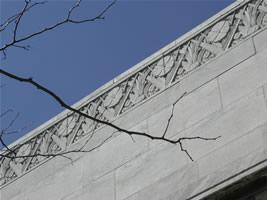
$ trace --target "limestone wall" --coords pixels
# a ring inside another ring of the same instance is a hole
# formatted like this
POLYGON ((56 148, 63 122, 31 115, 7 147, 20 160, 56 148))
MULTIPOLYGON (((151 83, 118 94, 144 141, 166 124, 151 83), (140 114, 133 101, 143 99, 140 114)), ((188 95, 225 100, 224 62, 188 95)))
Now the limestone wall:
MULTIPOLYGON (((68 149, 74 149, 86 143, 85 149, 91 149, 106 141, 103 145, 88 153, 73 153, 68 155, 72 160, 60 157, 45 160, 12 181, 6 183, 0 189, 0 200, 7 200, 110 200, 166 200, 201 199, 250 174, 266 167, 267 150, 267 29, 263 27, 207 62, 196 68, 174 83, 120 115, 112 122, 117 125, 131 130, 142 131, 155 136, 160 136, 164 133, 168 120, 173 112, 166 136, 171 139, 196 136, 207 137, 222 136, 217 141, 187 140, 182 143, 195 161, 191 161, 187 155, 181 151, 179 146, 162 141, 153 141, 146 137, 136 136, 132 138, 124 133, 119 133, 107 126, 103 126, 96 130, 94 134, 86 136, 71 145, 68 149), (188 92, 174 107, 173 104, 184 92, 188 92)), ((240 4, 236 3, 223 13, 229 12, 240 4)))

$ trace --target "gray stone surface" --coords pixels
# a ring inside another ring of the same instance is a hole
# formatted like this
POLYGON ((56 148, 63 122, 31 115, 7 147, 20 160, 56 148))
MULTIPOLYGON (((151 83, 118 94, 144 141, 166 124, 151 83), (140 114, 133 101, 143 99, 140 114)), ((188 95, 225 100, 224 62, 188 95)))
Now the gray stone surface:
MULTIPOLYGON (((221 108, 220 96, 218 87, 216 79, 204 85, 183 98, 178 102, 174 108, 174 114, 173 119, 170 124, 168 132, 170 137, 178 133, 183 130, 188 128, 212 114, 220 110, 221 108)), ((165 118, 160 118, 163 119, 165 118)))
POLYGON ((82 188, 81 188, 70 195, 67 196, 62 198, 61 200, 78 200, 76 199, 82 200, 86 200, 90 199, 97 200, 101 200, 105 199, 114 200, 115 198, 115 188, 114 173, 110 173, 86 185, 83 185, 82 188))
POLYGON ((29 200, 33 200, 40 199, 45 197, 45 198, 53 200, 57 200, 61 198, 65 195, 67 194, 69 195, 73 193, 78 187, 79 189, 79 184, 81 183, 82 173, 82 167, 81 163, 77 162, 75 164, 71 165, 70 165, 62 170, 59 171, 55 174, 46 178, 43 180, 38 184, 34 186, 33 186, 26 191, 25 190, 25 195, 28 199, 29 200))
MULTIPOLYGON (((178 145, 169 144, 162 141, 153 141, 148 138, 140 136, 130 136, 116 131, 111 127, 103 126, 94 132, 95 136, 86 143, 91 133, 89 132, 67 148, 74 149, 84 144, 87 150, 91 149, 105 141, 102 146, 89 153, 81 154, 70 154, 71 161, 60 156, 41 163, 13 181, 0 188, 0 200, 83 200, 87 199, 100 200, 104 199, 115 200, 145 200, 149 199, 162 200, 184 200, 189 199, 198 200, 254 172, 267 166, 267 61, 266 28, 245 37, 234 45, 209 60, 183 76, 180 80, 167 85, 159 91, 137 103, 115 118, 111 122, 126 129, 149 133, 154 136, 161 136, 164 132, 173 111, 166 136, 173 139, 181 137, 211 137, 222 136, 215 141, 197 140, 188 140, 182 141, 183 147, 187 150, 195 161, 191 161, 178 145), (173 107, 173 103, 186 91, 186 96, 173 107)), ((97 95, 108 94, 102 98, 111 98, 107 91, 114 83, 110 83, 94 94, 97 95)), ((216 20, 217 24, 234 9, 247 3, 245 1, 237 4, 216 20)), ((173 42, 164 52, 170 48, 177 49, 178 42, 173 42)), ((130 79, 137 69, 125 74, 130 79)), ((161 58, 161 54, 157 54, 152 59, 161 58)), ((153 61, 147 60, 145 64, 153 61)), ((119 82, 124 80, 121 76, 119 82)), ((162 71, 156 71, 161 75, 162 71)))
POLYGON ((177 146, 163 144, 159 147, 155 147, 156 149, 146 153, 142 155, 130 162, 119 168, 116 172, 116 180, 117 184, 116 188, 117 194, 117 199, 123 199, 129 196, 147 186, 172 173, 190 162, 188 158, 181 152, 177 146))
POLYGON ((249 39, 240 44, 241 45, 236 46, 223 54, 219 56, 207 63, 203 66, 197 69, 182 81, 181 80, 180 87, 183 89, 187 91, 191 91, 197 88, 211 80, 217 77, 226 72, 230 69, 254 55, 256 53, 252 39, 249 39))
POLYGON ((267 41, 267 30, 265 29, 263 30, 258 34, 257 34, 253 37, 255 45, 256 51, 260 52, 261 51, 265 49, 266 47, 267 49, 267 45, 265 41, 267 41))
POLYGON ((267 48, 254 56, 243 62, 239 65, 232 69, 227 73, 224 74, 219 77, 219 82, 222 95, 222 100, 224 106, 228 105, 251 92, 257 88, 264 85, 267 81, 267 58, 266 60, 267 54, 267 48))
MULTIPOLYGON (((134 137, 135 143, 131 138, 131 137, 125 134, 121 134, 115 138, 96 150, 85 155, 82 162, 83 168, 83 174, 82 183, 87 184, 90 180, 94 180, 103 175, 113 170, 126 163, 130 160, 148 150, 148 139, 141 137, 134 137)), ((139 125, 140 128, 133 128, 133 130, 146 131, 142 129, 143 124, 139 125)))
POLYGON ((197 140, 188 142, 186 145, 187 149, 190 151, 192 156, 197 159, 216 150, 218 148, 222 147, 229 142, 236 139, 240 137, 249 131, 262 124, 267 121, 267 112, 262 91, 261 89, 259 93, 255 92, 236 102, 227 108, 223 111, 214 115, 207 119, 186 130, 188 136, 194 136, 211 137, 222 136, 216 141, 203 141, 197 140))
POLYGON ((194 182, 198 180, 199 176, 198 175, 198 167, 196 163, 189 163, 189 164, 177 170, 169 175, 146 187, 140 191, 137 192, 128 198, 126 199, 128 200, 149 199, 158 200, 163 199, 167 199, 168 195, 177 192, 177 188, 179 188, 194 182))

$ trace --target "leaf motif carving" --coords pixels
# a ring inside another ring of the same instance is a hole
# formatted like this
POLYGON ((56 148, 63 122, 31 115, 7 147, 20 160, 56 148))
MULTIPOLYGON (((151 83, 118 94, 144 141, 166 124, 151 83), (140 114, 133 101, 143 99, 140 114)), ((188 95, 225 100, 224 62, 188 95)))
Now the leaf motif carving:
POLYGON ((211 45, 213 44, 209 44, 204 42, 202 44, 201 42, 201 47, 210 52, 210 53, 214 53, 212 54, 217 55, 223 52, 223 49, 221 47, 214 45, 216 44, 211 45))
POLYGON ((208 42, 216 42, 220 41, 224 38, 225 38, 230 29, 230 25, 228 21, 222 20, 224 21, 221 21, 214 25, 208 34, 206 38, 208 42))
POLYGON ((135 84, 132 90, 132 91, 129 95, 130 101, 134 104, 135 104, 139 102, 145 98, 144 90, 146 81, 146 79, 150 71, 148 70, 144 71, 146 72, 140 72, 134 83, 132 83, 132 84, 136 83, 135 84))
POLYGON ((4 183, 5 182, 5 178, 7 171, 9 167, 10 159, 8 158, 2 158, 4 159, 0 160, 0 164, 1 162, 0 167, 0 185, 4 183))
POLYGON ((67 146, 67 138, 63 137, 59 137, 56 135, 52 135, 52 137, 53 141, 57 144, 58 148, 59 146, 61 150, 65 150, 67 146))
POLYGON ((191 40, 191 42, 187 49, 187 52, 185 54, 185 60, 182 61, 182 65, 186 72, 188 72, 195 68, 200 64, 197 59, 198 52, 199 48, 201 42, 196 40, 191 40))
POLYGON ((106 97, 103 102, 103 105, 106 107, 112 107, 118 104, 121 99, 123 95, 123 93, 122 88, 118 87, 113 88, 111 91, 109 91, 107 96, 106 97))
MULTIPOLYGON (((85 118, 83 123, 82 124, 82 129, 84 133, 87 133, 91 131, 95 128, 94 123, 95 125, 94 121, 90 120, 92 119, 85 118)), ((98 104, 93 102, 92 102, 84 112, 90 116, 96 117, 96 110, 98 106, 98 104)))
POLYGON ((23 168, 22 164, 18 163, 15 163, 13 160, 11 163, 10 161, 10 166, 17 176, 20 176, 22 174, 22 170, 23 168))
POLYGON ((157 79, 152 76, 148 76, 147 79, 147 80, 153 84, 155 86, 161 90, 165 88, 165 84, 164 79, 160 79, 160 78, 157 79))
POLYGON ((170 72, 170 71, 172 68, 174 64, 174 60, 172 56, 168 55, 164 57, 157 62, 153 70, 152 69, 152 74, 157 77, 159 76, 163 76, 170 72))
MULTIPOLYGON (((21 146, 16 154, 16 157, 22 156, 29 155, 31 151, 31 146, 28 142, 27 144, 25 144, 21 146)), ((26 159, 24 158, 15 158, 15 161, 18 162, 22 162, 26 159)))
MULTIPOLYGON (((267 26, 267 14, 263 17, 262 22, 263 27, 264 26, 267 26)), ((267 13, 267 9, 266 7, 266 11, 267 13)))
POLYGON ((105 120, 110 120, 115 117, 115 110, 112 108, 108 108, 101 106, 99 106, 98 109, 101 114, 102 117, 105 117, 105 120))
POLYGON ((264 12, 267 13, 267 4, 266 2, 265 6, 260 6, 259 9, 264 12))
POLYGON ((40 141, 40 145, 39 150, 41 154, 46 154, 48 152, 49 144, 50 144, 49 140, 51 141, 49 136, 48 136, 46 133, 40 141))
POLYGON ((63 120, 61 124, 58 129, 56 134, 60 136, 61 137, 66 137, 71 133, 74 128, 76 124, 76 121, 74 115, 71 116, 63 120))
POLYGON ((247 7, 247 9, 242 12, 239 12, 237 16, 236 17, 242 21, 242 25, 240 25, 238 29, 243 38, 244 38, 259 29, 259 25, 257 23, 256 25, 257 19, 257 12, 258 2, 257 5, 251 7, 247 7))
MULTIPOLYGON (((41 143, 39 149, 39 153, 42 154, 46 154, 48 153, 49 143, 48 143, 46 138, 44 137, 41 141, 41 143)), ((46 158, 42 156, 37 156, 37 160, 40 162, 46 158)))

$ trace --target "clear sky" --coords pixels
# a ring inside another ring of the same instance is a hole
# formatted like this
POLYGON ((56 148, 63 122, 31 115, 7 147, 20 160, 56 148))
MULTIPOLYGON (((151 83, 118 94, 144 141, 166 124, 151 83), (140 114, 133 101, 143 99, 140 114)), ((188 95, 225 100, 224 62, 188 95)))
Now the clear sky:
MULTIPOLYGON (((32 77, 37 81, 54 91, 64 99, 67 103, 72 104, 79 100, 116 76, 123 72, 166 45, 234 2, 234 0, 126 0, 118 2, 106 15, 106 20, 78 25, 68 25, 30 40, 24 44, 31 46, 30 52, 14 48, 7 51, 7 58, 1 61, 1 68, 22 76, 32 77)), ((0 95, 1 113, 11 108, 14 112, 1 118, 0 127, 5 128, 18 112, 19 117, 12 126, 12 130, 19 131, 19 133, 11 134, 4 138, 6 143, 10 143, 37 127, 63 110, 60 106, 48 96, 28 85, 22 84, 1 76, 1 91, 0 95)), ((36 31, 45 26, 59 21, 64 17, 74 1, 68 0, 54 0, 34 9, 23 18, 19 29, 18 36, 36 31)), ((83 18, 94 16, 110 2, 84 0, 79 8, 75 13, 74 17, 83 18)), ((0 0, 0 6, 1 22, 22 8, 24 0, 0 0)), ((10 39, 11 31, 1 32, 1 47, 10 39)))

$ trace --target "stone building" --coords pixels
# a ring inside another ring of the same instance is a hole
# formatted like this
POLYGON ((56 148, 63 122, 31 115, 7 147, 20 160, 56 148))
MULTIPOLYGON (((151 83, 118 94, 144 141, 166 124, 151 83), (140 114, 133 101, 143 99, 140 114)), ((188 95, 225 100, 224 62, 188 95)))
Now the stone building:
POLYGON ((135 135, 130 135, 66 110, 11 145, 13 152, 7 151, 3 154, 12 156, 15 151, 17 159, 0 158, 0 200, 149 200, 267 200, 267 43, 267 0, 245 0, 236 2, 165 47, 106 84, 73 106, 80 111, 101 120, 107 121, 127 130, 148 134, 154 138, 135 135), (65 154, 69 159, 62 156, 44 156, 69 152, 82 148, 88 152, 80 153, 74 152, 65 154), (176 144, 156 139, 163 136, 172 141, 181 141, 176 144), (215 140, 206 140, 202 138, 218 138, 215 140))

